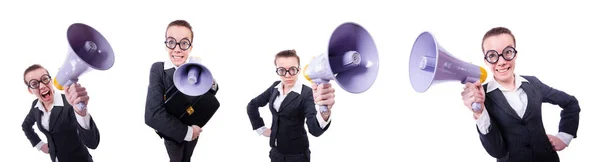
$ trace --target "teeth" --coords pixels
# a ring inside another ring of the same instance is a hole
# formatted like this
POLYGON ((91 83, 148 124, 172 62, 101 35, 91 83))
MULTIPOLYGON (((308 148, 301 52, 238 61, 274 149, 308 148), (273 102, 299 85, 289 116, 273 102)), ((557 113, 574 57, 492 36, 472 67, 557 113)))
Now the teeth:
POLYGON ((505 72, 510 68, 505 68, 507 69, 496 69, 496 71, 501 72, 505 72))
POLYGON ((183 56, 176 56, 172 55, 172 58, 183 58, 183 56))

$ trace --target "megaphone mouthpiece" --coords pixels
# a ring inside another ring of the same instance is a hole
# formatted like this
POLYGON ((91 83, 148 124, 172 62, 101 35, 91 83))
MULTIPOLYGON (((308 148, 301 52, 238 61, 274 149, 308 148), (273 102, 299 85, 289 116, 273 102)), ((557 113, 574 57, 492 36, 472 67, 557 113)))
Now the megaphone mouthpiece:
POLYGON ((190 61, 190 62, 184 64, 180 66, 175 71, 173 75, 173 82, 176 88, 181 92, 189 96, 197 96, 202 95, 208 91, 212 87, 213 79, 211 72, 206 67, 199 63, 190 61))
POLYGON ((200 74, 199 68, 195 66, 190 66, 188 70, 188 82, 191 84, 196 84, 198 81, 198 77, 199 79, 198 75, 200 74))

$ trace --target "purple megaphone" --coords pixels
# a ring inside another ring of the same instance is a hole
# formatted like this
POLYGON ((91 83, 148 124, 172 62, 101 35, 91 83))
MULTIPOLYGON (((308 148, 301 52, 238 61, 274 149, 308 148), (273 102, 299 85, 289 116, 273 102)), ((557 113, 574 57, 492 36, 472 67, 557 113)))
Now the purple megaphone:
MULTIPOLYGON (((97 70, 108 70, 114 65, 115 59, 114 53, 111 46, 102 34, 90 26, 80 23, 75 23, 70 25, 67 31, 67 38, 69 45, 67 56, 59 71, 54 79, 54 85, 57 89, 61 90, 77 82, 79 77, 92 69, 97 70)), ((82 102, 77 104, 79 109, 82 110, 87 106, 82 102)))
POLYGON ((197 96, 202 95, 208 91, 212 87, 213 81, 212 73, 205 66, 201 64, 194 58, 190 58, 190 61, 184 64, 177 68, 173 75, 173 79, 175 87, 181 92, 189 96, 197 96))
MULTIPOLYGON (((452 81, 459 81, 463 84, 470 82, 472 83, 478 81, 482 83, 487 79, 487 72, 483 67, 471 64, 460 60, 454 57, 439 45, 432 34, 428 32, 423 32, 417 38, 412 48, 409 61, 409 75, 410 81, 414 90, 420 93, 422 93, 429 89, 431 85, 443 82, 452 81)), ((480 103, 473 103, 471 108, 475 111, 479 111, 481 107, 480 103)))
MULTIPOLYGON (((377 77, 379 68, 379 62, 378 53, 375 42, 369 33, 361 26, 352 22, 347 22, 337 27, 331 36, 329 41, 328 52, 317 56, 312 59, 310 63, 305 66, 303 70, 303 74, 308 81, 318 84, 326 83, 331 80, 335 80, 339 86, 348 92, 357 94, 364 92, 370 88, 374 83, 377 77)), ((328 111, 326 106, 320 106, 320 111, 324 112, 328 111)))

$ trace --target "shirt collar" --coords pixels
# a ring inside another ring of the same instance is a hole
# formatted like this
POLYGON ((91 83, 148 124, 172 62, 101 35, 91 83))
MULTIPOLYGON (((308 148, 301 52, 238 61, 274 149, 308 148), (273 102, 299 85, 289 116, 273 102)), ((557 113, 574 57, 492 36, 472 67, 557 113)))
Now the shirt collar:
MULTIPOLYGON (((59 93, 54 93, 53 97, 54 97, 53 107, 60 106, 64 106, 63 100, 62 99, 62 95, 59 93)), ((43 105, 41 101, 41 100, 38 99, 37 103, 36 103, 35 107, 44 112, 45 112, 44 106, 43 105)), ((56 92, 55 90, 54 92, 56 92)))
MULTIPOLYGON (((297 80, 293 86, 290 92, 295 92, 299 94, 301 94, 303 84, 298 80, 297 80)), ((283 94, 283 85, 281 81, 279 84, 274 87, 275 88, 279 91, 280 94, 283 94)))
MULTIPOLYGON (((168 58, 165 62, 164 60, 165 65, 164 63, 164 70, 168 70, 167 69, 173 68, 177 69, 178 67, 179 66, 175 66, 172 62, 170 58, 168 58)), ((199 57, 189 56, 184 63, 187 63, 191 61, 198 62, 198 63, 200 62, 200 58, 199 57)))
MULTIPOLYGON (((487 92, 485 93, 488 93, 496 89, 500 89, 502 91, 509 91, 509 90, 503 87, 497 82, 495 78, 494 78, 488 83, 487 88, 487 92)), ((521 84, 524 82, 528 83, 528 80, 519 75, 516 75, 515 73, 515 90, 519 88, 520 88, 521 84)))

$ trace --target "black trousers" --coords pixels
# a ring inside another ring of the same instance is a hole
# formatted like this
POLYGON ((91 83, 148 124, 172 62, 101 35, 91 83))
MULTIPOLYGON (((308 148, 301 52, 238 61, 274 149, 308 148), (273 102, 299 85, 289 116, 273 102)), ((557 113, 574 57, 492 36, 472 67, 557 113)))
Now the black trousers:
POLYGON ((297 154, 283 154, 276 150, 278 149, 272 147, 269 153, 269 156, 271 160, 271 162, 310 162, 310 155, 311 153, 309 149, 308 148, 305 152, 297 154))
POLYGON ((189 142, 185 141, 184 142, 180 144, 173 142, 169 140, 164 140, 168 155, 169 155, 170 161, 171 162, 189 162, 191 161, 191 157, 198 141, 197 139, 189 142))

